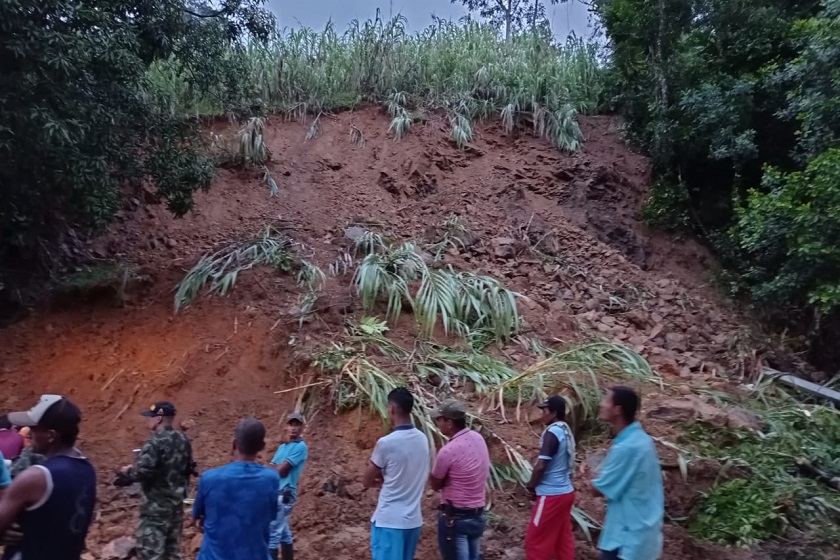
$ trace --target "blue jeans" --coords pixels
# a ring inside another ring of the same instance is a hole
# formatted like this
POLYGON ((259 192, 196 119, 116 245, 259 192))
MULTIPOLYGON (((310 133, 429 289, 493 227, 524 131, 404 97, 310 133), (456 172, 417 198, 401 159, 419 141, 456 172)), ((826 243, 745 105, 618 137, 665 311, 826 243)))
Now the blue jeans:
POLYGON ((278 498, 278 510, 276 518, 271 522, 270 526, 269 549, 278 549, 281 544, 292 544, 293 540, 289 523, 289 519, 296 499, 292 497, 288 503, 282 503, 282 493, 278 498))
POLYGON ((601 550, 599 560, 619 560, 619 550, 607 551, 601 550))
POLYGON ((481 560, 480 547, 481 538, 486 526, 486 515, 464 518, 455 518, 452 527, 447 521, 447 517, 442 511, 438 516, 438 542, 442 560, 481 560))
POLYGON ((398 529, 377 527, 375 523, 371 523, 371 548, 372 560, 414 560, 415 553, 419 540, 422 527, 410 529, 398 529))

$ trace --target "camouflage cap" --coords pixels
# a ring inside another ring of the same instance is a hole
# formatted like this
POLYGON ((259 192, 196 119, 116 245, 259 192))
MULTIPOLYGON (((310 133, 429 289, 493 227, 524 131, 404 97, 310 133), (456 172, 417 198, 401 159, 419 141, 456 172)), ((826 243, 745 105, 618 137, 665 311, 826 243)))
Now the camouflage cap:
POLYGON ((431 411, 430 416, 434 419, 443 417, 452 420, 460 420, 466 418, 466 406, 461 402, 455 399, 448 399, 442 402, 441 402, 439 406, 431 411))

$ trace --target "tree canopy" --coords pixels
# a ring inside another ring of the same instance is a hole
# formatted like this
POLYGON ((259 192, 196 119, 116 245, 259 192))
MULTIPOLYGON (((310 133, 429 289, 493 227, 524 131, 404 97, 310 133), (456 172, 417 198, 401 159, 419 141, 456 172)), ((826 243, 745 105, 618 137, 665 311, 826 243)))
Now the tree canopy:
POLYGON ((782 323, 797 326, 810 337, 812 355, 825 365, 838 364, 840 352, 819 342, 840 333, 840 254, 835 248, 840 211, 838 158, 840 114, 840 0, 800 0, 596 0, 596 8, 610 40, 614 76, 612 103, 626 117, 628 135, 652 157, 656 180, 644 215, 655 225, 702 235, 717 250, 730 270, 731 286, 736 293, 748 295, 757 306, 782 323))
POLYGON ((243 36, 264 40, 274 28, 273 16, 262 8, 262 0, 227 0, 217 8, 182 0, 12 0, 0 3, 0 155, 5 163, 0 168, 0 259, 5 271, 28 267, 51 253, 43 248, 68 226, 103 227, 118 210, 123 189, 146 190, 149 198, 166 203, 175 214, 181 215, 191 208, 193 191, 208 186, 213 174, 212 164, 196 143, 195 120, 171 110, 166 98, 149 85, 148 68, 158 60, 175 60, 189 87, 201 91, 226 78, 234 68, 229 52, 243 36))

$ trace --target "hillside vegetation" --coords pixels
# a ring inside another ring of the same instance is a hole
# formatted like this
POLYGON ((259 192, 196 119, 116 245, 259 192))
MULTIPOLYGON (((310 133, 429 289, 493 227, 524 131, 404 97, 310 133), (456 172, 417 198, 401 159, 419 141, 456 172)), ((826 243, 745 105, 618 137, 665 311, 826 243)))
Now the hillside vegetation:
POLYGON ((725 283, 735 294, 746 295, 771 318, 808 336, 804 349, 822 366, 836 370, 840 359, 835 342, 840 324, 840 252, 837 246, 840 202, 840 1, 835 0, 794 2, 715 0, 600 0, 596 6, 612 45, 611 103, 627 118, 627 135, 650 155, 655 169, 655 181, 646 214, 652 224, 702 236, 715 247, 730 270, 725 283))

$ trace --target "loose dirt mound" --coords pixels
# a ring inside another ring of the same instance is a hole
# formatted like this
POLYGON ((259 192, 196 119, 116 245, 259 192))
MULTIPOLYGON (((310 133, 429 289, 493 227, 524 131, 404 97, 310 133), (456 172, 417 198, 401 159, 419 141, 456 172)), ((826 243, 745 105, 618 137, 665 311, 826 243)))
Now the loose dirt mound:
MULTIPOLYGON (((391 238, 435 241, 438 225, 450 215, 459 215, 469 228, 473 243, 446 253, 447 263, 498 278, 530 299, 521 306, 530 336, 568 341, 594 336, 631 345, 650 359, 668 382, 686 394, 694 384, 725 384, 724 376, 749 367, 752 357, 737 345, 745 337, 744 320, 720 303, 706 286, 712 263, 705 250, 689 242, 676 242, 642 228, 635 217, 646 190, 647 163, 623 145, 610 118, 589 118, 581 123, 588 142, 581 153, 566 155, 529 136, 507 137, 492 124, 480 129, 476 141, 461 152, 449 143, 444 123, 433 116, 398 143, 386 134, 387 119, 374 109, 322 118, 318 137, 304 143, 307 127, 294 123, 270 122, 266 139, 274 156, 268 166, 281 192, 271 199, 259 173, 222 170, 209 193, 198 195, 195 212, 178 221, 136 199, 124 209, 112 230, 94 244, 98 255, 134 262, 150 281, 144 291, 128 292, 124 308, 101 306, 42 311, 2 333, 2 410, 27 405, 41 392, 64 392, 84 407, 83 447, 100 469, 102 499, 89 547, 97 559, 104 544, 133 531, 136 495, 106 485, 114 468, 130 461, 132 451, 145 437, 135 416, 152 401, 165 397, 177 403, 203 469, 227 462, 236 419, 253 414, 264 421, 278 441, 283 415, 297 405, 298 392, 275 393, 312 380, 306 350, 340 337, 344 316, 354 310, 347 277, 331 280, 317 303, 318 316, 298 330, 296 311, 299 292, 293 280, 256 269, 243 275, 229 298, 204 298, 177 316, 172 313, 172 286, 202 254, 234 239, 257 233, 267 222, 277 225, 304 246, 309 258, 325 270, 346 243, 345 229, 352 224, 376 224, 391 238), (350 140, 351 125, 363 131, 363 147, 350 140)), ((382 434, 382 423, 362 412, 335 417, 325 394, 318 402, 307 433, 311 451, 293 521, 302 560, 330 557, 366 558, 369 516, 375 506, 375 492, 362 490, 359 479, 377 437, 382 434)), ((523 492, 494 496, 496 519, 487 534, 486 559, 520 558, 529 505, 523 492)), ((696 545, 676 526, 668 526, 666 558, 747 558, 696 545)), ((667 472, 669 510, 685 512, 699 487, 682 483, 678 472, 667 472)), ((499 426, 500 433, 529 456, 536 444, 537 430, 523 423, 499 426)), ((597 518, 603 515, 603 505, 581 479, 578 504, 597 518)), ((418 559, 437 558, 432 524, 427 522, 418 559)), ((528 359, 514 347, 507 354, 514 365, 522 368, 528 359)), ((580 533, 578 558, 590 558, 593 553, 580 533)), ((185 546, 193 553, 200 538, 188 528, 185 546)), ((667 422, 647 424, 656 434, 669 435, 667 422)), ((647 388, 646 409, 663 396, 647 388)), ((430 519, 435 498, 429 493, 424 506, 430 519)))

